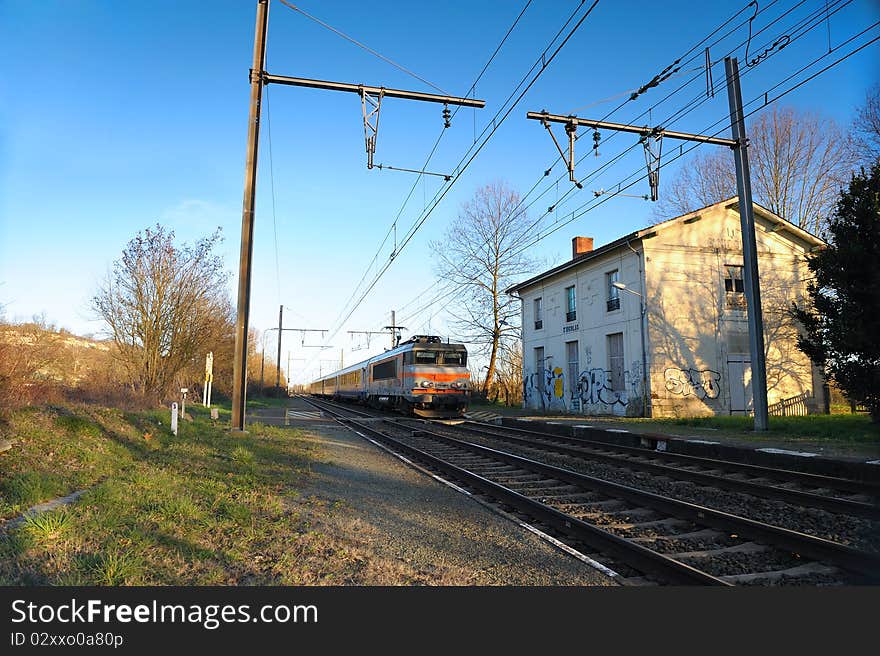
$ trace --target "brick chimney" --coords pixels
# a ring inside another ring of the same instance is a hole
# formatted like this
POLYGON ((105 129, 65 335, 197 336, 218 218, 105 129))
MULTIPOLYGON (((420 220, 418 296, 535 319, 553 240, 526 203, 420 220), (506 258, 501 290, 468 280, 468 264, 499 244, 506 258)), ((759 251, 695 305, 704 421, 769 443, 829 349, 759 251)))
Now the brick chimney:
POLYGON ((578 236, 572 239, 572 260, 577 259, 593 251, 593 238, 578 236))

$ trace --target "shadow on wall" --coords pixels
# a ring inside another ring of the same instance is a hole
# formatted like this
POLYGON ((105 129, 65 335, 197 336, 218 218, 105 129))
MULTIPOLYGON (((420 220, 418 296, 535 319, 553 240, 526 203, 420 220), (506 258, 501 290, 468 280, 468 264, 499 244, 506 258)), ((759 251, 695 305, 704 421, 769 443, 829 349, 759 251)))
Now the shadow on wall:
MULTIPOLYGON (((669 294, 664 299, 655 293, 649 304, 650 310, 648 317, 652 368, 652 404, 654 416, 694 416, 732 413, 738 365, 749 369, 748 328, 744 294, 724 291, 725 265, 741 255, 716 251, 717 266, 713 275, 707 276, 685 269, 663 272, 688 292, 669 294)), ((795 256, 775 256, 770 267, 765 264, 760 273, 768 403, 811 390, 813 378, 812 366, 809 360, 797 347, 798 325, 789 312, 790 305, 801 298, 797 293, 803 286, 795 256)), ((738 392, 750 396, 743 383, 738 392)))

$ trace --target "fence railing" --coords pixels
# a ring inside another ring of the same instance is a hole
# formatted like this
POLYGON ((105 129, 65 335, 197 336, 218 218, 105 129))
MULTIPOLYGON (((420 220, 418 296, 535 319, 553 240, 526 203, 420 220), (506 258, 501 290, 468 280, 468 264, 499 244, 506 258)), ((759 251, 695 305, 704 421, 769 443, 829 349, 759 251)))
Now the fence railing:
POLYGON ((808 413, 807 400, 812 399, 812 395, 809 391, 786 399, 783 399, 778 402, 768 406, 768 414, 775 416, 806 416, 808 413))

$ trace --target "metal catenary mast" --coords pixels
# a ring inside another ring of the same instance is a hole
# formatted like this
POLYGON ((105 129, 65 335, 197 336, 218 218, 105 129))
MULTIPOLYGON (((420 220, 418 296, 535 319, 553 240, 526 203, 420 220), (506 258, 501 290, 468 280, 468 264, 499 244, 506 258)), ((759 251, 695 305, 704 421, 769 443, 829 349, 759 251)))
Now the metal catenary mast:
POLYGON ((594 130, 594 141, 598 147, 597 130, 604 129, 638 134, 644 144, 651 201, 658 199, 660 152, 663 137, 725 146, 732 149, 735 161, 744 264, 743 273, 748 320, 755 431, 768 430, 768 412, 765 353, 753 207, 746 135, 737 59, 727 57, 725 61, 732 139, 667 130, 661 127, 636 126, 586 119, 571 115, 567 116, 550 114, 545 111, 527 113, 527 118, 540 121, 548 131, 567 165, 570 179, 580 188, 575 176, 573 147, 577 128, 583 126, 594 130), (570 139, 567 158, 551 130, 550 123, 563 123, 570 139))

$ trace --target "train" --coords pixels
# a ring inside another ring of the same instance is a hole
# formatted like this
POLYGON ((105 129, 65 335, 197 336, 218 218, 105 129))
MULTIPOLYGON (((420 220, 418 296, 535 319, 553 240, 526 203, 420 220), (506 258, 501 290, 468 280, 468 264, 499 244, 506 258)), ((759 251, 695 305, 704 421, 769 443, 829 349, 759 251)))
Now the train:
POLYGON ((467 366, 467 350, 463 344, 444 343, 438 335, 416 335, 381 354, 312 381, 309 385, 309 392, 315 396, 356 402, 376 408, 394 410, 407 415, 431 418, 448 418, 461 417, 467 409, 470 396, 470 376, 467 366))

